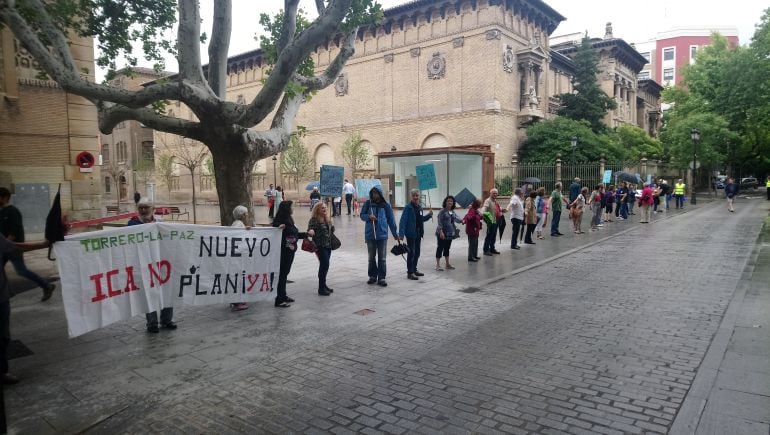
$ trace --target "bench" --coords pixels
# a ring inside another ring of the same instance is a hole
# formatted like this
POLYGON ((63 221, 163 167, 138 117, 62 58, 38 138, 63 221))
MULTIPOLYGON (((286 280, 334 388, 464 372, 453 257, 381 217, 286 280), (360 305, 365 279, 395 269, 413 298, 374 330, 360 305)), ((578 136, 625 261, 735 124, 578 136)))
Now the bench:
POLYGON ((253 201, 253 205, 256 206, 261 206, 265 205, 265 203, 263 199, 259 198, 253 201))
POLYGON ((185 209, 184 211, 180 210, 180 208, 176 206, 170 206, 168 207, 172 220, 179 220, 179 218, 183 215, 187 216, 187 220, 189 220, 189 212, 185 209))
POLYGON ((298 205, 303 206, 308 206, 309 208, 310 203, 310 199, 306 198, 302 198, 297 200, 298 205))

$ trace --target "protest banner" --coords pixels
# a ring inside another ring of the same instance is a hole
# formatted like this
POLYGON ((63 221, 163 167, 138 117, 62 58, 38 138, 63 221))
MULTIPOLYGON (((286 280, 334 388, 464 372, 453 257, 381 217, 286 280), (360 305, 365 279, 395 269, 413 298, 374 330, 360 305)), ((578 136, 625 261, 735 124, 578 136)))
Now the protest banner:
POLYGON ((337 197, 342 195, 342 192, 344 180, 344 167, 329 165, 322 165, 320 169, 320 194, 323 196, 337 197))
POLYGON ((368 198, 369 193, 373 187, 378 186, 382 186, 380 179, 355 179, 355 186, 357 194, 360 197, 368 198))
POLYGON ((273 299, 280 266, 280 247, 282 232, 276 228, 255 228, 249 229, 158 222, 74 235, 54 244, 69 335, 75 337, 110 324, 166 307, 250 302, 273 299))
POLYGON ((419 189, 424 191, 437 188, 437 184, 436 179, 434 164, 430 163, 429 164, 417 165, 416 168, 416 175, 419 189))
POLYGON ((602 183, 605 184, 611 183, 613 172, 612 170, 605 170, 603 174, 603 176, 602 183))

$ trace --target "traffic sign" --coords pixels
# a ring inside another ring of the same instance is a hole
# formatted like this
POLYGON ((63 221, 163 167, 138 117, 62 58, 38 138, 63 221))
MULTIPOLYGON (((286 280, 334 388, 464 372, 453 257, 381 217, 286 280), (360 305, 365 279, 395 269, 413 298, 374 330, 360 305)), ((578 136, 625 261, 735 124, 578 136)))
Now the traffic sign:
POLYGON ((76 164, 82 169, 92 168, 95 163, 95 158, 93 154, 87 151, 83 151, 77 155, 76 160, 76 164))

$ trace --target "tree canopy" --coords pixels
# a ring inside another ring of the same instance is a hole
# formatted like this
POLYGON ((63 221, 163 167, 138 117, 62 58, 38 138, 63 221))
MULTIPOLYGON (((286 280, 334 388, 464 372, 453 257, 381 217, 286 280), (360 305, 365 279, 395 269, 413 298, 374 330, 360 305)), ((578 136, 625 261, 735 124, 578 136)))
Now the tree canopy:
POLYGON ((557 117, 551 120, 541 121, 528 128, 527 133, 527 138, 520 148, 521 158, 528 161, 547 162, 555 161, 560 155, 563 161, 570 161, 572 154, 571 141, 572 137, 576 137, 578 142, 575 151, 575 158, 576 162, 597 161, 602 158, 612 161, 624 160, 628 154, 613 135, 593 132, 589 122, 584 120, 578 121, 564 117, 557 117))

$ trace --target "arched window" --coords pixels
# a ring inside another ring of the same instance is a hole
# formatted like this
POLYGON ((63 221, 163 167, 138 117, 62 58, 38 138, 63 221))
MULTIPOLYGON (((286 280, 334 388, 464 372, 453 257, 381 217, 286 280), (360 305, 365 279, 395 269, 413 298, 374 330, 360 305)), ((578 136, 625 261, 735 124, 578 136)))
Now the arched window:
POLYGON ((128 158, 127 149, 127 144, 123 141, 121 141, 116 144, 116 158, 119 163, 124 163, 126 162, 128 158))
POLYGON ((435 133, 426 137, 422 144, 421 148, 425 149, 436 148, 448 147, 450 146, 449 142, 445 136, 439 133, 435 133))
POLYGON ((331 147, 328 144, 324 143, 318 146, 314 154, 315 168, 315 172, 320 172, 320 166, 328 164, 330 165, 335 163, 334 158, 334 153, 331 147))
MULTIPOLYGON (((103 144, 101 148, 101 150, 102 162, 105 163, 109 162, 110 156, 109 144, 103 144)), ((109 190, 106 191, 109 192, 109 190)))
POLYGON ((145 141, 141 143, 142 149, 142 159, 145 160, 150 160, 150 161, 154 160, 154 143, 151 141, 145 141))

